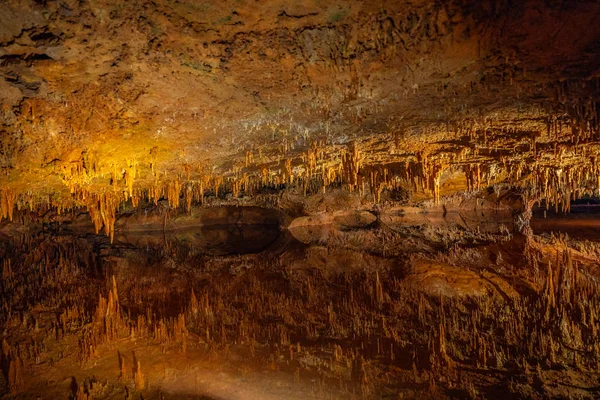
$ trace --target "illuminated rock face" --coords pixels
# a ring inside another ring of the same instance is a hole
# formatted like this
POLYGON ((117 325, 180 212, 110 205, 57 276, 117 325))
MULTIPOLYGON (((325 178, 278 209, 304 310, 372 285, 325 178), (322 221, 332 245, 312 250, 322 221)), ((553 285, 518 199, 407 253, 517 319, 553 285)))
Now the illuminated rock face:
POLYGON ((593 21, 599 6, 595 1, 557 3, 531 0, 514 4, 506 1, 396 2, 382 4, 347 1, 322 4, 302 2, 179 2, 4 2, 0 7, 0 101, 2 105, 0 166, 3 170, 1 202, 3 218, 11 219, 15 208, 36 210, 86 208, 98 230, 112 236, 119 206, 167 199, 170 207, 186 210, 212 196, 255 201, 259 194, 290 188, 302 194, 315 194, 340 185, 375 204, 394 198, 397 191, 405 191, 408 203, 417 204, 425 200, 444 203, 447 196, 493 187, 501 196, 501 183, 525 193, 526 203, 540 201, 567 211, 570 199, 597 194, 599 178, 598 71, 600 27, 593 21))

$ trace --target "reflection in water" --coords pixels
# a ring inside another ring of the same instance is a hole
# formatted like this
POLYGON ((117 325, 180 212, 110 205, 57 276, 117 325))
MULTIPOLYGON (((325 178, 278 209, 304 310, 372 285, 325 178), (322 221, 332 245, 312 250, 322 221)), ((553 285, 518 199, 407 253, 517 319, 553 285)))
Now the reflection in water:
POLYGON ((10 392, 61 398, 71 393, 71 376, 76 378, 75 398, 120 398, 137 391, 147 398, 159 398, 161 392, 181 398, 274 399, 422 398, 426 397, 489 398, 537 398, 565 395, 584 397, 596 388, 598 377, 600 309, 600 291, 596 275, 600 247, 558 239, 525 238, 505 229, 474 229, 469 218, 428 218, 425 222, 347 230, 330 229, 326 237, 311 238, 311 231, 304 231, 304 245, 273 228, 227 226, 153 234, 123 234, 111 246, 105 237, 87 235, 55 236, 48 234, 2 242, 0 248, 2 267, 0 325, 6 333, 0 363, 10 392))
POLYGON ((531 226, 535 234, 550 233, 548 232, 565 233, 574 239, 596 241, 600 240, 600 206, 574 206, 571 207, 571 212, 567 214, 561 213, 557 213, 551 210, 538 209, 534 211, 534 215, 531 221, 531 226))
POLYGON ((503 211, 486 211, 484 212, 468 212, 454 211, 445 213, 441 212, 421 213, 411 213, 395 215, 386 215, 382 216, 382 221, 387 225, 393 227, 403 228, 407 226, 426 226, 434 229, 465 230, 477 230, 481 232, 496 233, 507 230, 513 232, 514 230, 514 218, 511 212, 503 211))
POLYGON ((116 241, 123 244, 127 244, 139 247, 158 247, 169 243, 173 246, 181 246, 193 248, 202 253, 216 255, 257 253, 263 251, 277 241, 281 233, 279 226, 275 225, 210 225, 196 228, 190 228, 167 231, 137 231, 121 233, 116 235, 116 241))

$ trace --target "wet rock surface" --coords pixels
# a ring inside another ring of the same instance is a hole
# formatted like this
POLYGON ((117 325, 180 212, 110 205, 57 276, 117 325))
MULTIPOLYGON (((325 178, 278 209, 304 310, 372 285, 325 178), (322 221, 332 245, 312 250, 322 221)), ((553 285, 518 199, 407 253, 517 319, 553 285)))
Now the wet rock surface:
MULTIPOLYGON (((562 224, 540 236, 527 237, 501 229, 480 231, 456 227, 453 219, 428 231, 413 222, 388 226, 323 224, 326 235, 305 234, 303 243, 295 239, 294 231, 281 230, 277 225, 212 225, 180 230, 121 232, 112 241, 101 235, 44 233, 22 235, 0 241, 3 344, 1 364, 10 398, 81 395, 109 399, 140 395, 147 399, 161 396, 252 399, 349 398, 377 399, 391 396, 448 398, 461 397, 505 398, 542 398, 558 396, 593 398, 597 380, 596 366, 598 284, 600 252, 597 235, 586 240, 571 239, 560 232, 562 224)), ((253 209, 250 216, 265 215, 253 209)))

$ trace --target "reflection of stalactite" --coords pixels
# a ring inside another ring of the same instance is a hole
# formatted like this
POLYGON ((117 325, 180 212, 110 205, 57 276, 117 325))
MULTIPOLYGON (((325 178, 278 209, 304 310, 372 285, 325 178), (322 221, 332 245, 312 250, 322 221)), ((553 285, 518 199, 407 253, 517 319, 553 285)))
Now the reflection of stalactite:
MULTIPOLYGON (((111 277, 99 296, 95 281, 81 279, 87 272, 99 270, 92 256, 95 252, 49 238, 45 244, 32 239, 22 244, 22 253, 3 261, 1 285, 2 297, 0 320, 10 333, 15 327, 19 341, 3 340, 1 357, 5 376, 17 375, 8 371, 10 362, 18 356, 28 365, 33 365, 46 341, 20 340, 28 329, 36 329, 32 339, 41 334, 29 320, 37 314, 18 308, 21 296, 10 296, 14 289, 30 291, 31 307, 41 303, 38 293, 46 293, 59 314, 39 329, 56 331, 57 345, 69 349, 75 335, 78 339, 79 361, 84 364, 101 355, 105 360, 106 343, 130 346, 135 342, 152 344, 175 359, 175 351, 196 353, 200 348, 215 352, 222 343, 226 349, 233 345, 263 358, 263 350, 273 349, 273 369, 320 354, 327 348, 331 358, 329 362, 336 372, 345 367, 346 382, 366 386, 375 381, 379 365, 413 365, 412 377, 420 384, 430 376, 443 376, 445 381, 436 381, 440 387, 462 387, 464 367, 502 371, 524 370, 536 365, 560 365, 576 373, 597 368, 600 349, 597 341, 599 283, 581 266, 588 244, 583 245, 575 256, 567 246, 566 239, 537 239, 524 249, 517 272, 519 278, 531 283, 528 295, 510 294, 510 282, 493 277, 494 285, 486 295, 469 297, 425 294, 421 287, 412 288, 388 270, 369 261, 371 256, 364 254, 367 271, 338 277, 310 274, 296 274, 293 278, 281 268, 272 268, 281 256, 239 257, 240 261, 256 263, 247 273, 237 275, 233 283, 229 269, 211 275, 211 279, 190 283, 195 289, 171 291, 171 280, 153 281, 151 276, 145 278, 153 284, 150 288, 143 281, 129 280, 117 289, 117 278, 111 277), (95 313, 92 305, 77 300, 93 294, 98 300, 95 313), (179 314, 163 307, 169 298, 181 309, 179 314), (295 332, 302 332, 309 340, 294 346, 295 332), (269 324, 262 324, 249 315, 269 315, 269 324), (309 312, 312 317, 298 321, 294 316, 309 312), (268 269, 270 280, 263 279, 262 268, 268 269), (339 341, 349 333, 353 335, 353 341, 339 341), (295 290, 280 290, 292 281, 295 290), (412 350, 406 351, 406 338, 410 338, 412 350)), ((139 370, 137 388, 146 388, 153 369, 143 370, 144 364, 118 353, 119 371, 114 370, 129 385, 139 370)), ((474 268, 471 249, 457 249, 437 257, 474 268)), ((161 248, 183 260, 195 259, 196 253, 161 248)), ((487 281, 489 272, 485 268, 479 272, 487 281)), ((542 379, 547 370, 537 368, 542 379)))
POLYGON ((142 373, 140 361, 137 361, 135 370, 134 377, 135 386, 136 390, 144 390, 146 387, 146 380, 144 374, 142 373))
POLYGON ((25 385, 24 376, 24 365, 23 361, 20 356, 16 355, 11 359, 9 363, 8 376, 8 386, 10 390, 11 394, 16 394, 20 392, 24 389, 25 385))
POLYGON ((128 375, 127 369, 128 371, 128 366, 126 361, 123 355, 119 352, 117 352, 119 365, 119 381, 122 383, 126 381, 129 374, 128 375))

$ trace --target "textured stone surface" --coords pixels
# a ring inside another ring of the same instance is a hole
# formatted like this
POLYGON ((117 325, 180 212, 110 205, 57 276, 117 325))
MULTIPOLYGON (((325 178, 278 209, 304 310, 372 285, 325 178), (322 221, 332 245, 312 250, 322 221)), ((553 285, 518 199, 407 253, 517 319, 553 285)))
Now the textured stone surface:
MULTIPOLYGON (((598 194, 598 126, 599 4, 594 1, 466 1, 320 2, 246 1, 205 2, 160 0, 127 2, 115 1, 8 1, 0 5, 0 158, 3 216, 15 207, 36 209, 85 207, 113 209, 128 201, 169 199, 169 206, 185 208, 183 197, 197 205, 207 196, 255 197, 264 190, 295 189, 313 194, 341 184, 373 203, 402 200, 408 206, 430 200, 437 203, 464 191, 493 190, 495 203, 515 188, 526 193, 529 201, 543 200, 567 210, 568 198, 598 194), (508 184, 504 191, 493 185, 508 184)), ((112 225, 110 217, 99 225, 112 225)))

